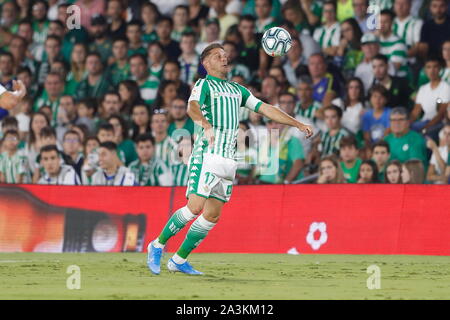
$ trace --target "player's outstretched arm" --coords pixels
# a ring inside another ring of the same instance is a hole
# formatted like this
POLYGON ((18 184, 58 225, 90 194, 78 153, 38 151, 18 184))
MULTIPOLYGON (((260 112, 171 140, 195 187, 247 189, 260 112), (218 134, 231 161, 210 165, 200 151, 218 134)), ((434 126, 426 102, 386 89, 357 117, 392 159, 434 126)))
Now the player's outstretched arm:
POLYGON ((192 100, 193 101, 189 101, 188 106, 187 112, 190 118, 198 125, 204 128, 205 131, 205 135, 207 139, 209 146, 213 146, 214 144, 214 132, 212 126, 203 115, 200 108, 198 101, 192 100))
POLYGON ((286 113, 280 109, 274 106, 262 102, 262 104, 257 112, 272 120, 279 123, 284 124, 295 127, 306 134, 306 138, 310 138, 313 134, 313 130, 311 126, 302 123, 297 120, 286 113))
POLYGON ((25 86, 22 81, 18 80, 19 81, 13 81, 13 91, 8 91, 3 87, 0 88, 0 90, 4 92, 0 94, 0 107, 4 108, 5 109, 11 109, 15 107, 21 100, 25 95, 27 91, 25 86))

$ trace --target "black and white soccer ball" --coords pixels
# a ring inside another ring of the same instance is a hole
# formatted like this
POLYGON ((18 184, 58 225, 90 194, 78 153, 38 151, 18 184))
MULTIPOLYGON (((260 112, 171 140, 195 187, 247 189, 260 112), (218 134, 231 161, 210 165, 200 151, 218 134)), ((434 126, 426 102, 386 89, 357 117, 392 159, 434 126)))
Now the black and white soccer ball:
POLYGON ((276 57, 283 56, 288 52, 292 45, 292 40, 289 32, 284 29, 280 27, 272 27, 266 31, 263 35, 261 42, 262 42, 262 46, 264 50, 269 56, 276 57))

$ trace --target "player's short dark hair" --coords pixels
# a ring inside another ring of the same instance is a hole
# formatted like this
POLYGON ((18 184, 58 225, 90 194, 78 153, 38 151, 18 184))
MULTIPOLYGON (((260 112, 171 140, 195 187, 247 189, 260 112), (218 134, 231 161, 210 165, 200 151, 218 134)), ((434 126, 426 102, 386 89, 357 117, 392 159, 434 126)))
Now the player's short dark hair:
POLYGON ((21 137, 19 136, 19 132, 18 131, 13 129, 10 129, 6 131, 3 136, 3 139, 9 135, 13 135, 17 137, 17 138, 21 137))
POLYGON ((387 56, 382 54, 378 54, 376 55, 372 58, 372 62, 374 60, 380 60, 384 62, 386 64, 388 64, 388 60, 389 61, 387 56))
MULTIPOLYGON (((43 147, 40 150, 40 154, 41 156, 44 152, 48 152, 55 151, 59 157, 60 153, 56 145, 47 145, 43 147)), ((42 157, 41 158, 42 160, 42 157)))
POLYGON ((324 113, 328 110, 332 110, 336 112, 339 119, 342 119, 343 113, 343 112, 341 108, 335 105, 331 105, 326 107, 325 107, 323 111, 324 113))
POLYGON ((19 127, 18 126, 18 121, 16 117, 12 116, 5 116, 1 121, 2 127, 11 126, 19 127))
POLYGON ((203 50, 200 57, 200 61, 203 65, 204 60, 210 55, 211 51, 218 48, 223 49, 225 48, 220 44, 218 43, 214 43, 209 45, 203 50))
POLYGON ((56 139, 56 132, 54 128, 50 126, 45 126, 47 127, 42 128, 39 135, 41 138, 48 137, 55 137, 56 139))
POLYGON ((155 141, 154 138, 151 133, 144 133, 146 134, 141 134, 135 139, 136 144, 139 144, 141 142, 145 142, 149 141, 153 144, 151 145, 155 145, 155 141))
POLYGON ((390 147, 388 143, 387 142, 383 140, 380 140, 378 141, 372 145, 372 149, 371 147, 372 152, 374 151, 376 147, 382 147, 386 148, 388 153, 390 153, 390 147))
POLYGON ((356 148, 354 149, 358 149, 358 143, 356 139, 353 135, 349 135, 349 136, 342 137, 339 143, 340 150, 341 149, 345 147, 350 147, 352 146, 356 148))
POLYGON ((117 151, 117 144, 111 141, 105 141, 107 142, 100 143, 99 148, 101 147, 102 148, 108 149, 110 151, 117 151))
POLYGON ((101 130, 106 131, 113 132, 114 134, 114 127, 109 123, 102 123, 99 127, 97 132, 100 132, 101 130))

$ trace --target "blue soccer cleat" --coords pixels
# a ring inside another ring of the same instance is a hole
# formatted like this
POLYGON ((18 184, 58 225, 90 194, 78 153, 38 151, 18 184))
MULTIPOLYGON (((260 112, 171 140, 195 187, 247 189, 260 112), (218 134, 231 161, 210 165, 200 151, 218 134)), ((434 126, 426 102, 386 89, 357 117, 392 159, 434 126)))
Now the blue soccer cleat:
POLYGON ((194 269, 187 261, 182 264, 178 264, 174 262, 172 258, 168 260, 167 266, 169 271, 172 272, 180 272, 191 275, 203 275, 203 273, 194 269))
POLYGON ((150 242, 147 248, 148 252, 147 261, 147 265, 151 272, 156 275, 159 275, 161 270, 161 264, 162 250, 161 248, 157 248, 153 246, 153 242, 150 242))

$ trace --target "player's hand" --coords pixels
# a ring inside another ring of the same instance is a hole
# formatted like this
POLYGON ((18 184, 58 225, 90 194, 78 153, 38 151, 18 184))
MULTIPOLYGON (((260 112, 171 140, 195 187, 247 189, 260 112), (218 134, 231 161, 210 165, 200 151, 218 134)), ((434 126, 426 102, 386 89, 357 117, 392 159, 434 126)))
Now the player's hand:
POLYGON ((205 128, 205 137, 208 142, 208 145, 211 147, 215 146, 214 145, 215 140, 214 131, 212 127, 213 126, 207 126, 209 127, 205 128))
POLYGON ((313 130, 312 126, 308 125, 300 124, 298 127, 298 128, 300 131, 305 133, 307 139, 311 137, 313 134, 313 130))
POLYGON ((23 82, 20 80, 13 80, 13 87, 12 85, 13 92, 17 97, 22 98, 25 96, 27 91, 25 86, 23 82))

